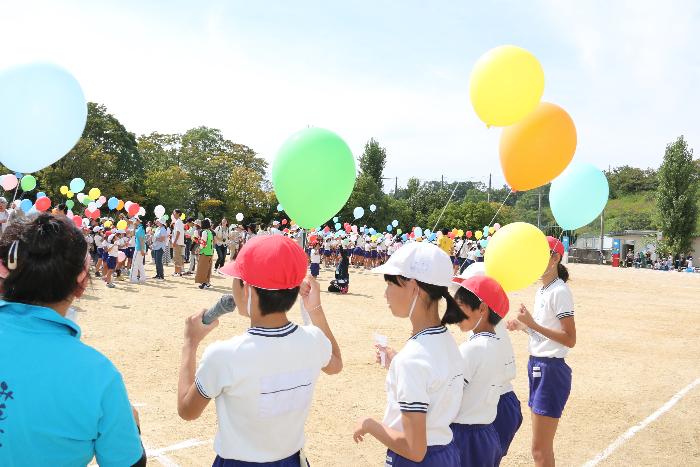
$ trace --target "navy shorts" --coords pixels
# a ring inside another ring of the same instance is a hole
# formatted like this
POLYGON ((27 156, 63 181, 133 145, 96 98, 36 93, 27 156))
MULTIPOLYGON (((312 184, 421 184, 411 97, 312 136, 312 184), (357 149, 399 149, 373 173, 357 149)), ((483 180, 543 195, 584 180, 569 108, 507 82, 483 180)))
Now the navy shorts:
POLYGON ((103 248, 97 248, 96 252, 97 256, 97 258, 102 259, 103 259, 104 255, 104 251, 103 248))
POLYGON ((461 467, 459 450, 453 441, 446 445, 442 445, 428 446, 426 454, 422 462, 418 463, 407 459, 390 450, 387 450, 385 465, 387 467, 406 467, 413 466, 434 467, 461 467))
POLYGON ((502 456, 500 441, 495 429, 492 424, 480 424, 470 425, 453 423, 449 426, 452 430, 454 438, 454 443, 458 448, 462 465, 466 466, 495 467, 499 465, 502 456))
POLYGON ((547 358, 530 356, 528 364, 528 375, 530 391, 528 405, 534 414, 556 418, 560 418, 562 414, 571 390, 572 376, 572 371, 563 358, 547 358))
POLYGON ((501 395, 499 400, 496 419, 494 420, 493 425, 499 437, 503 458, 507 455, 509 447, 516 433, 519 429, 522 423, 523 419, 520 402, 514 392, 512 391, 501 395))
MULTIPOLYGON (((299 453, 298 452, 287 458, 278 461, 266 462, 255 462, 241 461, 229 459, 224 459, 217 455, 211 467, 302 467, 301 465, 299 453)), ((310 467, 308 460, 305 467, 310 467)))
POLYGON ((316 263, 311 263, 310 266, 310 272, 313 277, 317 277, 319 275, 320 271, 320 264, 316 263))
POLYGON ((111 270, 113 270, 116 268, 117 262, 117 257, 111 256, 107 256, 106 260, 107 268, 111 270))
POLYGON ((107 260, 109 257, 108 252, 104 250, 103 249, 102 256, 103 261, 107 261, 107 260))
POLYGON ((324 256, 331 256, 331 250, 325 250, 324 248, 323 252, 324 256))
POLYGON ((135 247, 129 247, 124 251, 127 258, 133 258, 135 251, 135 247))
POLYGON ((370 257, 374 259, 375 258, 377 258, 377 251, 375 250, 371 250, 370 253, 370 257))

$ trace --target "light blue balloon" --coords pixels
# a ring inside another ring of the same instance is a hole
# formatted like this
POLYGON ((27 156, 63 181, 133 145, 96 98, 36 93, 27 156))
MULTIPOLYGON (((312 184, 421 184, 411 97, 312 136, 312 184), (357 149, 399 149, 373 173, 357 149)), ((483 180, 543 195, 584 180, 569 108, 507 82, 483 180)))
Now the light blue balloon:
POLYGON ((36 199, 43 198, 41 197, 46 197, 46 194, 43 192, 38 192, 36 196, 36 199))
POLYGON ((364 233, 365 229, 364 227, 359 227, 359 229, 358 229, 360 233, 364 233))
POLYGON ((110 197, 107 202, 109 210, 113 210, 117 208, 119 200, 115 197, 110 197))
POLYGON ((32 201, 28 199, 23 199, 20 204, 20 207, 23 212, 27 213, 32 209, 33 205, 32 201))
POLYGON ((336 222, 335 225, 335 229, 338 230, 340 229, 341 225, 340 223, 336 222))
POLYGON ((421 237, 423 236, 423 232, 421 228, 417 226, 413 232, 416 238, 417 237, 421 237))
POLYGON ((333 217, 333 222, 338 223, 339 219, 339 217, 335 216, 337 217, 333 217))
POLYGON ((609 195, 609 187, 607 179, 601 170, 589 163, 572 163, 563 173, 552 182, 550 192, 550 207, 557 222, 564 230, 573 230, 584 226, 590 223, 598 217, 606 205, 609 195))
POLYGON ((68 71, 56 65, 48 63, 32 63, 8 68, 0 73, 0 161, 7 167, 20 172, 32 173, 51 165, 71 150, 81 136, 85 127, 87 115, 87 104, 80 84, 68 71))
POLYGON ((387 226, 387 231, 390 232, 394 229, 393 228, 391 224, 390 224, 388 225, 387 226))
POLYGON ((426 237, 430 237, 431 235, 431 231, 430 229, 426 229, 424 232, 424 234, 426 237))
POLYGON ((488 237, 489 235, 489 227, 487 226, 485 226, 483 230, 483 237, 488 237))
POLYGON ((369 234, 372 235, 376 234, 376 230, 374 228, 370 228, 369 230, 369 234))
POLYGON ((489 242, 488 239, 484 238, 483 237, 480 241, 480 243, 481 247, 485 248, 487 247, 489 242))
POLYGON ((361 207, 356 207, 353 211, 353 215, 355 219, 359 219, 363 217, 364 215, 364 209, 361 207))
POLYGON ((408 238, 407 234, 403 233, 401 237, 404 242, 406 242, 408 238))
POLYGON ((278 204, 277 207, 277 211, 281 212, 282 210, 283 212, 283 206, 280 204, 278 204))
POLYGON ((72 179, 69 185, 70 191, 71 191, 76 194, 81 192, 84 188, 85 187, 85 183, 83 179, 81 178, 76 178, 72 179))
POLYGON ((432 233, 431 235, 430 233, 430 236, 428 240, 431 242, 435 240, 437 238, 437 234, 436 233, 432 233))

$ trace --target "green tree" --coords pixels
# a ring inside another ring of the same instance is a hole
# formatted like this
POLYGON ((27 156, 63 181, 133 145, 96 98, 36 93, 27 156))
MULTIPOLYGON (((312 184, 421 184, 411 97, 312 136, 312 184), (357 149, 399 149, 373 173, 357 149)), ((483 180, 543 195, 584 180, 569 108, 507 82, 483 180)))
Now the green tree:
POLYGON ((193 211, 197 207, 194 203, 190 195, 191 181, 187 173, 181 168, 175 165, 163 170, 154 170, 147 173, 145 184, 145 194, 147 199, 146 208, 148 213, 152 212, 152 208, 159 204, 163 205, 166 209, 166 212, 170 212, 174 209, 178 208, 188 211, 193 211))
POLYGON ((614 199, 622 196, 626 194, 631 194, 643 191, 652 191, 656 189, 658 184, 657 175, 656 171, 652 169, 641 169, 624 165, 626 166, 616 167, 606 173, 610 189, 610 197, 614 199))
POLYGON ((693 161, 693 150, 689 149, 683 136, 680 136, 677 140, 666 147, 664 159, 658 173, 657 205, 660 227, 664 236, 664 242, 674 255, 688 252, 691 244, 691 237, 695 228, 698 211, 697 202, 697 187, 698 173, 693 161))
POLYGON ((383 181, 382 179, 387 157, 385 148, 381 147, 377 141, 372 138, 366 143, 364 151, 359 160, 360 172, 370 177, 374 180, 381 190, 383 187, 383 181))
POLYGON ((165 170, 173 166, 180 166, 180 157, 181 135, 177 134, 162 134, 155 132, 146 135, 141 135, 137 141, 138 149, 142 156, 146 173, 157 170, 165 170))
POLYGON ((264 189, 263 178, 258 172, 252 169, 244 167, 235 167, 231 173, 228 184, 226 200, 226 207, 227 213, 232 219, 239 211, 249 218, 262 218, 266 217, 270 210, 270 199, 264 189))

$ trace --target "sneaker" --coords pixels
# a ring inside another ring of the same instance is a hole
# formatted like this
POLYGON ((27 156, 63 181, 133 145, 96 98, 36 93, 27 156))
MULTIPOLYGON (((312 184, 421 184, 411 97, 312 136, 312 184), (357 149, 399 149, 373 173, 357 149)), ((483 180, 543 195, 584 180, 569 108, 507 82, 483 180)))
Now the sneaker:
POLYGON ((206 287, 207 289, 211 287, 211 284, 210 283, 206 283, 205 285, 205 289, 206 287))
POLYGON ((95 277, 101 277, 101 273, 98 271, 95 272, 95 277))
POLYGON ((171 275, 174 277, 180 277, 183 275, 180 273, 176 273, 178 272, 174 273, 171 275))
POLYGON ((223 275, 221 276, 225 275, 219 270, 214 271, 219 275, 223 275))
POLYGON ((109 288, 115 288, 115 285, 112 283, 108 283, 105 285, 109 288))
POLYGON ((199 287, 199 289, 204 289, 206 286, 206 284, 202 283, 204 284, 200 284, 199 287))

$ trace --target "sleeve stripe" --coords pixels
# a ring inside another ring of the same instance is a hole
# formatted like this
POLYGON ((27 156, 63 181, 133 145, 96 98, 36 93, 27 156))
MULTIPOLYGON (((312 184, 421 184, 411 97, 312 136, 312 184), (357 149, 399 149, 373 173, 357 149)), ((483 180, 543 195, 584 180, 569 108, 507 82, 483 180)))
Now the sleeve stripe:
POLYGON ((569 311, 571 312, 563 312, 556 315, 557 318, 560 319, 567 317, 575 316, 574 315, 574 311, 569 311))
POLYGON ((400 411, 403 412, 408 412, 427 413, 427 407, 426 409, 414 408, 401 408, 400 411))
POLYGON ((211 397, 207 395, 202 386, 199 380, 200 379, 195 378, 195 385, 197 389, 201 396, 207 399, 211 399, 211 397))
POLYGON ((430 404, 426 403, 418 402, 407 402, 399 401, 398 404, 402 406, 422 406, 426 407, 430 404))

